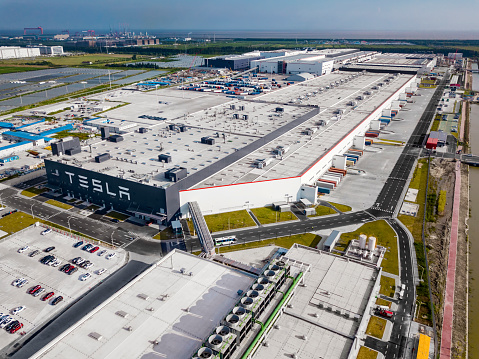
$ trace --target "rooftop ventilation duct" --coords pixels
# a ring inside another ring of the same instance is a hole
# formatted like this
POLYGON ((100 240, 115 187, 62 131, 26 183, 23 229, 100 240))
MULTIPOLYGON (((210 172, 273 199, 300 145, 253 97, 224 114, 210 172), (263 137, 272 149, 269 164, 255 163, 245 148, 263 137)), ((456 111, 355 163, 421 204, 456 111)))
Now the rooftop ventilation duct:
POLYGON ((198 357, 203 359, 206 358, 210 358, 214 356, 213 352, 210 348, 206 347, 202 347, 198 352, 198 357))

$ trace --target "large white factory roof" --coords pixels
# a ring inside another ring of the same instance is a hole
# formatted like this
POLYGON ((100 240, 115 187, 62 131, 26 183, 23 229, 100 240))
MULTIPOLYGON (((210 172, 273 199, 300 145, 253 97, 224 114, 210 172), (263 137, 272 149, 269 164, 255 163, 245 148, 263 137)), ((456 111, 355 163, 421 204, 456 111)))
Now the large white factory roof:
POLYGON ((157 357, 166 358, 190 358, 201 344, 238 300, 237 290, 246 290, 255 279, 229 267, 179 251, 174 250, 122 290, 114 294, 106 303, 86 317, 67 335, 54 343, 48 350, 41 352, 40 358, 88 358, 92 359, 157 357))
POLYGON ((167 89, 144 93, 133 92, 121 99, 132 104, 108 112, 108 117, 95 120, 90 124, 109 126, 122 135, 124 141, 116 142, 94 140, 77 155, 60 157, 65 163, 82 168, 155 186, 171 185, 164 175, 166 170, 176 167, 185 167, 190 175, 216 163, 227 156, 299 119, 320 107, 320 113, 305 122, 286 131, 261 148, 253 151, 226 168, 219 166, 215 170, 216 174, 199 182, 195 188, 281 178, 299 176, 411 78, 401 74, 388 84, 383 81, 390 75, 376 74, 356 75, 337 72, 277 90, 263 96, 232 100, 213 93, 182 91, 167 89), (380 82, 384 82, 384 86, 353 106, 348 104, 380 82), (278 146, 290 146, 289 151, 281 158, 274 158, 272 151, 278 146), (273 162, 261 170, 255 167, 254 162, 259 159, 271 158, 273 162), (329 122, 339 108, 345 111, 340 121, 333 120, 327 125, 319 126, 320 121, 329 122), (167 129, 172 124, 184 124, 189 128, 185 133, 167 129), (104 163, 96 163, 94 157, 107 152, 112 158, 104 163), (171 156, 172 163, 158 162, 159 153, 171 156), (212 137, 215 141, 214 146, 200 143, 202 137, 212 137), (311 135, 304 134, 307 129, 318 129, 311 135), (139 133, 139 128, 149 128, 148 133, 139 133), (281 107, 283 112, 276 112, 276 107, 281 107), (334 88, 326 90, 334 82, 334 88))

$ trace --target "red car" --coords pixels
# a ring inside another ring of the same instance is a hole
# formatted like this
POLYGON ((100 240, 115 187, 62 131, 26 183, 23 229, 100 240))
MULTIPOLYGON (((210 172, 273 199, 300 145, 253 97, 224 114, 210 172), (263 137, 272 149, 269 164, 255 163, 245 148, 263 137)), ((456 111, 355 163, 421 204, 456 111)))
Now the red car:
POLYGON ((9 332, 12 334, 16 332, 23 327, 23 323, 19 323, 17 324, 11 328, 9 332))
POLYGON ((70 272, 75 268, 75 267, 71 265, 66 269, 63 271, 68 274, 70 272))
POLYGON ((54 292, 50 292, 46 294, 40 299, 43 301, 45 301, 52 297, 54 294, 54 292))
POLYGON ((90 253, 94 253, 100 249, 98 248, 100 247, 96 246, 90 250, 90 253))
POLYGON ((36 285, 36 286, 32 288, 29 290, 29 294, 32 294, 41 288, 41 287, 40 285, 36 285))

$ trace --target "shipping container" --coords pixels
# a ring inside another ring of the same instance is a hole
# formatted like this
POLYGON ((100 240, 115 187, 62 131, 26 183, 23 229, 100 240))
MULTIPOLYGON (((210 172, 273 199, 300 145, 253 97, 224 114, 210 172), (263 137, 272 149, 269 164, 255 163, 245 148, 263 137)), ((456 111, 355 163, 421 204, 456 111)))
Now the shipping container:
POLYGON ((337 182, 335 181, 333 181, 325 179, 320 178, 319 180, 318 178, 318 182, 321 182, 321 185, 328 187, 333 186, 334 189, 337 185, 337 182), (327 185, 325 184, 329 184, 329 186, 327 185))
POLYGON ((333 167, 332 166, 329 170, 329 171, 333 172, 344 173, 342 174, 346 175, 347 171, 345 170, 333 167))
POLYGON ((318 191, 319 193, 330 194, 331 190, 327 188, 319 187, 318 186, 318 191))
POLYGON ((351 148, 347 151, 350 152, 355 153, 360 155, 361 156, 363 155, 364 151, 358 149, 352 148, 351 148))

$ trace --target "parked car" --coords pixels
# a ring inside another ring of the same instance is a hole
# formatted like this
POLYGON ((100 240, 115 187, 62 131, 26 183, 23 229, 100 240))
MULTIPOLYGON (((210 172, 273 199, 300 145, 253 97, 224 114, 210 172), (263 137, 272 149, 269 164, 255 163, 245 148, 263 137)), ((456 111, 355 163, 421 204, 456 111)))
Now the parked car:
POLYGON ((40 253, 40 252, 39 250, 35 250, 33 251, 28 255, 31 257, 33 257, 40 253))
POLYGON ((100 247, 96 246, 90 250, 90 253, 94 253, 100 249, 98 248, 100 247))
POLYGON ((79 258, 76 262, 77 265, 79 265, 86 261, 86 259, 79 257, 79 258))
POLYGON ((67 270, 70 266, 70 264, 66 263, 68 264, 66 264, 59 269, 59 270, 63 272, 67 270))
POLYGON ((62 262, 61 260, 57 258, 57 259, 54 260, 51 264, 52 267, 58 267, 62 262))
POLYGON ((105 257, 107 260, 109 260, 115 257, 116 255, 116 253, 111 253, 109 254, 105 257))
POLYGON ((83 266, 84 269, 88 269, 92 267, 93 265, 94 264, 90 262, 83 266))
POLYGON ((105 250, 103 250, 99 252, 98 255, 98 256, 102 256, 106 254, 108 252, 105 250))
POLYGON ((18 248, 18 253, 22 253, 30 248, 29 247, 28 245, 23 247, 22 246, 19 250, 18 248))
POLYGON ((43 251, 45 252, 49 252, 55 249, 55 246, 52 246, 47 248, 43 251))
POLYGON ((112 222, 117 223, 121 222, 119 221, 121 220, 114 218, 116 219, 112 219, 112 222))
POLYGON ((20 323, 18 320, 14 320, 12 321, 7 325, 5 326, 5 330, 9 331, 16 325, 20 323))
POLYGON ((31 294, 32 294, 36 291, 42 287, 39 285, 37 285, 35 286, 34 287, 30 289, 28 293, 31 294))
POLYGON ((63 300, 63 297, 62 296, 58 296, 58 297, 54 299, 51 303, 52 305, 56 305, 63 300))
POLYGON ((45 288, 40 288, 33 293, 31 294, 35 297, 39 296, 39 295, 45 291, 45 288))
POLYGON ((102 269, 98 269, 96 273, 98 275, 104 274, 103 273, 107 270, 104 268, 100 268, 102 269))
POLYGON ((16 332, 20 329, 23 328, 23 324, 19 322, 17 323, 10 328, 9 332, 10 334, 14 334, 16 332))
POLYGON ((8 325, 13 321, 13 318, 8 316, 7 316, 1 320, 0 323, 0 328, 4 328, 8 325))
POLYGON ((80 242, 76 242, 73 246, 75 248, 76 248, 80 247, 83 243, 83 241, 78 241, 80 242))
POLYGON ((52 232, 52 229, 48 228, 49 229, 46 229, 40 233, 43 235, 50 234, 48 233, 52 232))
POLYGON ((80 257, 75 257, 77 258, 73 258, 71 261, 71 263, 76 264, 77 264, 77 261, 82 258, 80 257))
POLYGON ((84 268, 89 264, 92 263, 90 261, 86 261, 82 263, 79 265, 79 267, 84 268))
POLYGON ((43 296, 41 300, 44 301, 45 301, 51 298, 54 294, 53 290, 52 292, 49 292, 43 296))
POLYGON ((67 274, 69 274, 75 267, 71 265, 68 265, 70 266, 63 271, 67 274))
POLYGON ((84 281, 91 277, 91 274, 90 273, 86 273, 82 275, 82 277, 81 275, 79 279, 82 281, 84 281))
POLYGON ((20 288, 24 286, 26 284, 28 284, 28 280, 23 278, 22 279, 17 285, 18 288, 20 288))
POLYGON ((11 311, 12 315, 15 315, 19 313, 25 309, 27 308, 24 306, 20 306, 15 308, 11 311))
POLYGON ((20 278, 15 279, 12 283, 11 282, 12 286, 17 286, 20 282, 22 279, 20 278))
POLYGON ((83 245, 82 250, 89 251, 93 246, 92 244, 88 244, 84 246, 83 245))

